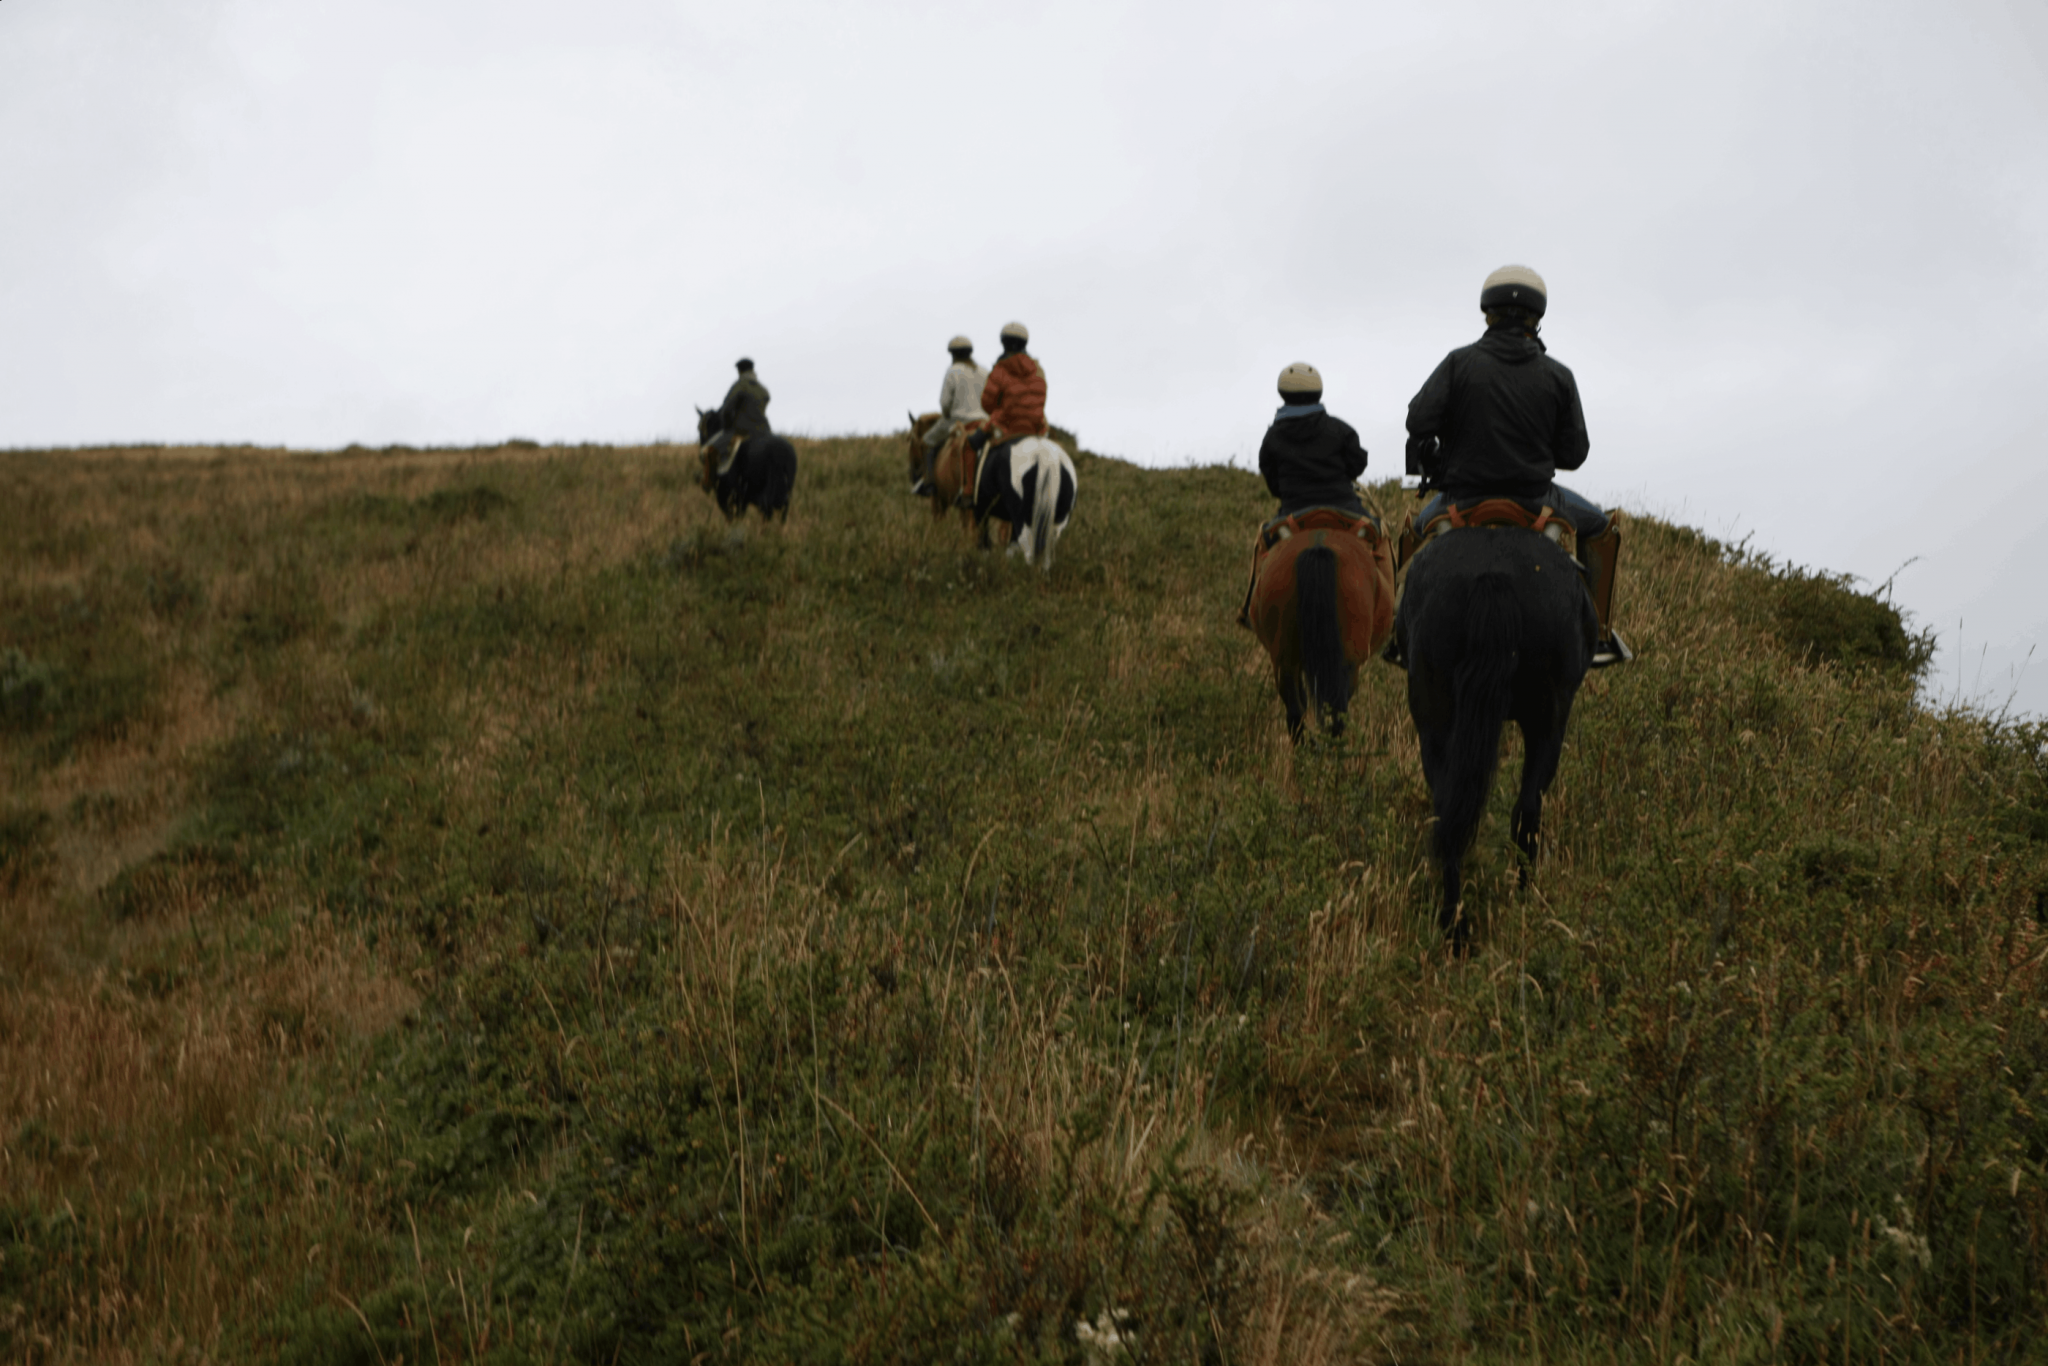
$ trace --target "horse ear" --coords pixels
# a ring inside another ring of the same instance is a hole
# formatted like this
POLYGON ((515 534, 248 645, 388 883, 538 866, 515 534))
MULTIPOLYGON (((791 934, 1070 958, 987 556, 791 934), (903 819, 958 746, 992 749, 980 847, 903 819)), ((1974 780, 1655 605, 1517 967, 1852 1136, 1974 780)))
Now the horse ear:
POLYGON ((706 415, 706 410, 693 404, 697 414, 700 418, 706 415))
POLYGON ((917 420, 916 415, 908 410, 905 412, 911 427, 915 428, 917 420))

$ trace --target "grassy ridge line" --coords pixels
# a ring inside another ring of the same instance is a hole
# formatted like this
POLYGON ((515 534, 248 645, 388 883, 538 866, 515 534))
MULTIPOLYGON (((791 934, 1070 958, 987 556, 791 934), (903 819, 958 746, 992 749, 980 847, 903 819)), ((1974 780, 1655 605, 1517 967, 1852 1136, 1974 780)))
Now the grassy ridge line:
POLYGON ((1469 1351, 1592 1356, 1926 1354, 2024 1344, 2040 1319, 2037 949, 2045 817, 2036 736, 1912 707, 1913 644, 1892 613, 1823 576, 1771 573, 1683 530, 1646 522, 1630 544, 1622 606, 1644 658, 1588 685, 1546 824, 1554 839, 1533 894, 1513 896, 1500 821, 1485 827, 1474 883, 1493 937, 1476 968, 1443 965, 1428 938, 1423 790, 1395 676, 1365 679, 1347 750, 1290 755, 1257 650, 1227 622, 1262 499, 1252 475, 1081 461, 1082 504, 1052 580, 969 551, 903 497, 898 443, 808 442, 792 521, 733 552, 672 451, 512 450, 181 459, 11 456, 5 593, 7 822, 0 1144, 13 1190, 1 1214, 0 1321, 17 1356, 381 1357, 1066 1358, 1106 1331, 1153 1359, 1412 1358, 1469 1351))

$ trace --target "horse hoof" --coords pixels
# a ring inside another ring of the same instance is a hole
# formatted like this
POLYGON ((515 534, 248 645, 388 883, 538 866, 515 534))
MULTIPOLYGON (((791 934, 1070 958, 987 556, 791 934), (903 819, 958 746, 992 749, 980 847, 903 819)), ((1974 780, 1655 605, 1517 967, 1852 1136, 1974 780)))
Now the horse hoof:
POLYGON ((1446 941, 1453 959, 1463 960, 1471 958, 1476 951, 1474 925, 1470 917, 1461 913, 1453 924, 1446 932, 1446 941))

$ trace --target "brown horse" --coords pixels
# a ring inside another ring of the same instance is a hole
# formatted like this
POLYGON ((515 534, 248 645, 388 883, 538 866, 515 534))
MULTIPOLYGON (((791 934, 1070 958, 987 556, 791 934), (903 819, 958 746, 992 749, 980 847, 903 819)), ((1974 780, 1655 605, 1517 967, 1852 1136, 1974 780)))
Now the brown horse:
MULTIPOLYGON (((935 459, 931 507, 934 520, 942 519, 949 509, 960 508, 963 528, 973 529, 971 501, 976 469, 976 454, 968 444, 967 437, 987 424, 971 422, 957 425, 935 459)), ((913 484, 924 477, 924 438, 940 419, 940 413, 927 413, 913 418, 908 441, 908 461, 913 484)))
POLYGON ((1290 738, 1299 744, 1307 715, 1313 711, 1322 730, 1334 737, 1342 734, 1360 663, 1375 656, 1393 630, 1394 588, 1391 552, 1375 519, 1331 508, 1311 508, 1268 522, 1258 540, 1256 579, 1248 607, 1249 623, 1272 660, 1277 687, 1286 710, 1290 738))

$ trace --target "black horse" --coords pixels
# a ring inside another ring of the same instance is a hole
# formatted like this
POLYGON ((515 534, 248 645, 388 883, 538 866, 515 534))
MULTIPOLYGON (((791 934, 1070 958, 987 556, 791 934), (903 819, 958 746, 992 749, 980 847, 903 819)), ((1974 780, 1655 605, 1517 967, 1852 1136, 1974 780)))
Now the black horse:
POLYGON ((1537 853, 1543 794, 1555 776, 1573 700, 1586 672, 1599 625, 1574 559, 1540 533, 1516 528, 1475 528, 1452 531, 1423 546, 1411 564, 1396 622, 1408 667, 1408 696, 1436 818, 1434 841, 1444 880, 1439 924, 1460 952, 1469 947, 1471 924, 1461 911, 1460 866, 1482 817, 1498 764, 1501 731, 1510 718, 1521 727, 1525 751, 1520 793, 1514 806, 1512 836, 1524 859, 1520 877, 1525 885, 1537 853))
POLYGON ((698 439, 702 464, 701 487, 715 495, 716 502, 729 521, 743 516, 749 506, 757 507, 765 521, 779 514, 785 523, 797 468, 796 450, 787 439, 771 434, 744 437, 739 451, 722 474, 709 445, 720 429, 720 413, 698 409, 698 439))

